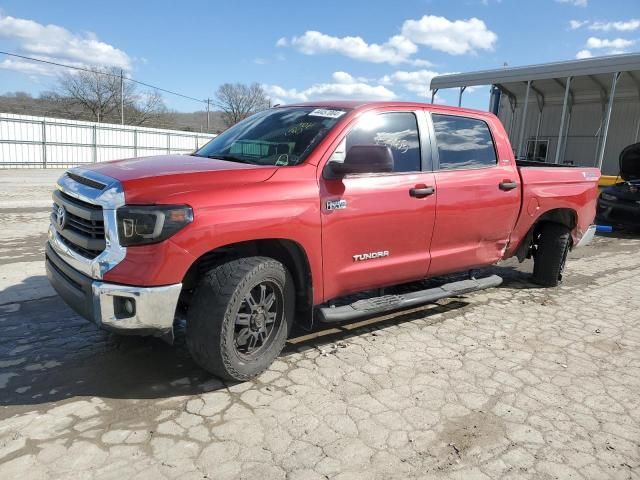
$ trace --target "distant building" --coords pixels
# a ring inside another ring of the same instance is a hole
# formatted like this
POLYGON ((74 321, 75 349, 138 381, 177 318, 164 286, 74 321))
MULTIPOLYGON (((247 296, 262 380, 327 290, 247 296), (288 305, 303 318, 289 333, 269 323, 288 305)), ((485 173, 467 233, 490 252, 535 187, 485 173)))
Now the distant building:
POLYGON ((519 67, 509 67, 493 70, 438 76, 431 81, 433 95, 440 89, 459 88, 460 104, 466 87, 484 85, 492 85, 489 109, 498 115, 507 130, 515 153, 519 158, 554 163, 585 166, 599 166, 605 175, 616 175, 618 171, 618 156, 625 146, 640 141, 640 54, 625 54, 611 56, 519 67))

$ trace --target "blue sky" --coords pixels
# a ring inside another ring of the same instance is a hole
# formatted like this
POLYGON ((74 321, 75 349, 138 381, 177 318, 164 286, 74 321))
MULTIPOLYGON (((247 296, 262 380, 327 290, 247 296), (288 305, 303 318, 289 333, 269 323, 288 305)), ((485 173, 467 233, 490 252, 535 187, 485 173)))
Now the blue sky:
MULTIPOLYGON (((640 50, 640 0, 325 0, 314 2, 284 0, 206 1, 182 1, 156 0, 152 2, 119 1, 93 2, 70 0, 0 0, 0 50, 77 65, 105 64, 123 67, 131 77, 198 98, 213 97, 216 87, 225 82, 260 82, 277 102, 287 102, 328 98, 427 99, 428 82, 434 74, 498 68, 505 64, 515 66, 640 50)), ((26 63, 0 55, 0 92, 20 90, 36 93, 53 87, 58 69, 26 63)), ((488 87, 465 92, 464 105, 483 109, 487 107, 488 87)), ((203 108, 195 102, 166 95, 167 106, 182 112, 203 108)), ((456 92, 450 91, 439 96, 439 102, 456 103, 456 92)))

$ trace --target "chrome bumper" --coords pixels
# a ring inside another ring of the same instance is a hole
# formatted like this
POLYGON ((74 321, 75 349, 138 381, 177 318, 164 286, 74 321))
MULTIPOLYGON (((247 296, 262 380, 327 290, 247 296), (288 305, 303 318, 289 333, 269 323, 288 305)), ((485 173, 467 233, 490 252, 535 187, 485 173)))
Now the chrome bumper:
POLYGON ((156 287, 140 287, 126 286, 94 281, 92 287, 94 310, 94 322, 101 326, 114 331, 124 332, 128 331, 136 333, 147 331, 154 335, 162 335, 172 330, 178 298, 181 291, 182 284, 178 284, 156 287), (123 304, 128 301, 134 308, 129 312, 117 307, 118 304, 123 304))
POLYGON ((141 287, 112 284, 93 279, 72 267, 63 260, 48 243, 46 249, 46 270, 50 283, 67 304, 86 319, 105 329, 123 334, 164 336, 172 334, 175 313, 182 284, 153 287, 141 287))
POLYGON ((587 229, 583 234, 574 248, 578 248, 583 247, 591 243, 595 235, 596 231, 596 225, 590 225, 587 229))

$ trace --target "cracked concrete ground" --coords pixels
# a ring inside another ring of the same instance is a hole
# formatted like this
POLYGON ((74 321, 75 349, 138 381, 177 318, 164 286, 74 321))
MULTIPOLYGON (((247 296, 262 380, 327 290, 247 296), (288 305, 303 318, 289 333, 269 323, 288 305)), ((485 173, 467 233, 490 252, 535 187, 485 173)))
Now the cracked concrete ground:
POLYGON ((194 366, 185 348, 183 327, 178 330, 174 348, 155 340, 119 337, 98 330, 72 312, 43 283, 42 243, 47 221, 48 192, 58 172, 0 172, 0 400, 0 478, 148 479, 257 478, 261 479, 449 479, 638 479, 640 470, 640 237, 597 238, 593 246, 571 253, 564 285, 556 289, 540 289, 527 282, 530 265, 510 262, 492 269, 506 278, 501 287, 384 318, 305 333, 296 332, 278 361, 255 381, 226 385, 194 366))

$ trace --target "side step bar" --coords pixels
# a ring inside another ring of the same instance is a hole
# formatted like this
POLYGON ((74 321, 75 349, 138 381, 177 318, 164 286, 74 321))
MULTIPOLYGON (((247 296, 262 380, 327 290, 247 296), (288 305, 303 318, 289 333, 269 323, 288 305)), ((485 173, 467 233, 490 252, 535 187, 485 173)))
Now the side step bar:
POLYGON ((441 299, 449 297, 498 286, 502 283, 502 278, 496 275, 480 279, 470 279, 448 283, 437 287, 399 295, 387 295, 360 300, 348 305, 337 307, 324 307, 317 310, 319 321, 323 323, 333 323, 354 320, 418 306, 441 299))

